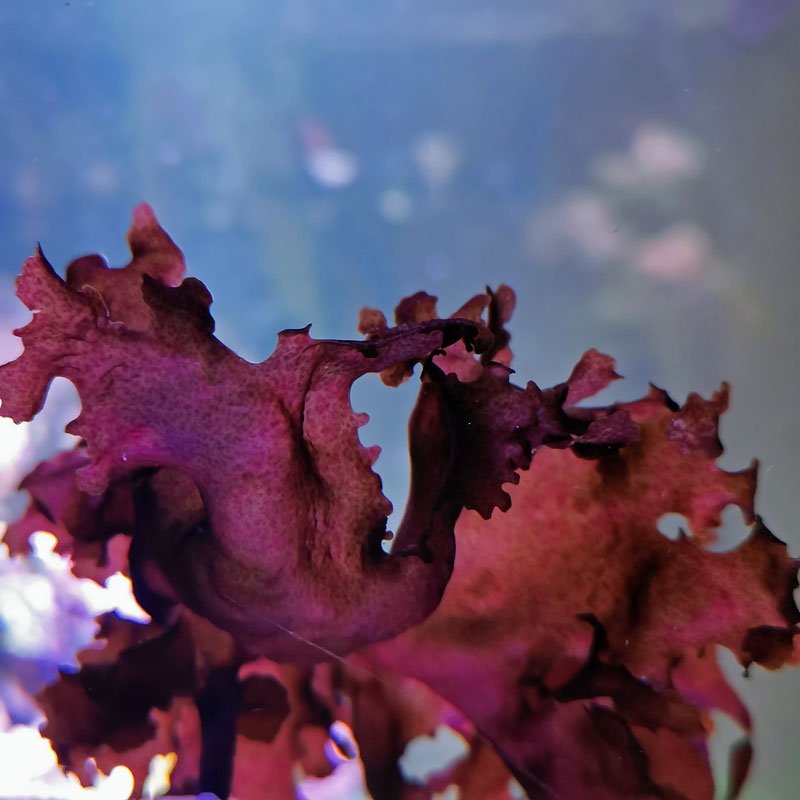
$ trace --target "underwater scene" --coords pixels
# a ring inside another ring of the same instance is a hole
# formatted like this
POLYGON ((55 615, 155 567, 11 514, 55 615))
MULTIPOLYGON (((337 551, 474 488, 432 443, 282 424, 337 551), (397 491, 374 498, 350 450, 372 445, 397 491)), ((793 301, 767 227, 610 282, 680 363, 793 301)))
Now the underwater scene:
POLYGON ((800 796, 800 531, 797 525, 800 253, 800 7, 792 0, 507 0, 411 0, 122 2, 38 0, 0 4, 0 632, 0 798, 216 797, 249 800, 791 800, 800 796))

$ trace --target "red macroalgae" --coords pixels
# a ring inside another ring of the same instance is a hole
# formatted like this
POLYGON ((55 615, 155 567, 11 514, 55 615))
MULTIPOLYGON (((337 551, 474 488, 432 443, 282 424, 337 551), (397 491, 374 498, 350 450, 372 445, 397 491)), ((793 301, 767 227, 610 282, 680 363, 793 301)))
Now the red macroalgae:
MULTIPOLYGON (((183 786, 246 796, 259 771, 289 785, 294 761, 320 772, 320 726, 347 717, 361 740, 368 782, 378 798, 424 798, 453 781, 467 798, 506 797, 509 773, 535 798, 712 798, 714 789, 706 751, 710 709, 723 709, 747 729, 750 719, 716 665, 715 647, 726 646, 745 665, 757 662, 773 668, 795 659, 797 563, 754 515, 755 467, 736 474, 719 469, 717 423, 727 404, 726 386, 709 401, 692 394, 682 408, 657 388, 639 401, 592 408, 577 405, 617 378, 611 358, 589 350, 564 384, 548 390, 512 384, 507 330, 515 296, 506 286, 473 298, 450 318, 439 318, 434 298, 422 293, 400 302, 392 328, 379 311, 362 310, 359 341, 314 341, 306 329, 282 332, 275 353, 258 365, 240 359, 214 337, 208 290, 184 274, 183 257, 146 205, 138 207, 129 237, 133 260, 123 269, 110 269, 97 255, 74 261, 62 281, 39 252, 26 262, 17 291, 35 316, 19 333, 26 347, 20 358, 0 368, 0 413, 21 422, 36 415, 52 377, 65 376, 77 386, 83 411, 68 429, 82 438, 81 447, 38 468, 23 484, 33 499, 28 514, 8 530, 7 542, 18 551, 44 516, 82 575, 98 575, 127 561, 117 533, 131 536, 129 567, 137 597, 155 621, 135 628, 107 619, 107 650, 83 657, 81 673, 63 677, 40 697, 61 763, 73 765, 88 753, 132 763, 140 786, 145 755, 172 729, 183 786), (377 453, 360 445, 356 429, 367 420, 350 409, 349 388, 363 374, 378 371, 390 386, 408 377, 419 364, 421 391, 409 424, 412 492, 390 554, 383 551, 389 505, 372 466, 377 453), (406 782, 395 763, 409 739, 443 721, 459 729, 471 744, 470 758, 424 788, 406 782), (753 528, 749 538, 727 554, 708 551, 723 508, 735 503, 753 528), (667 513, 684 514, 689 530, 673 541, 656 524, 667 513), (174 667, 167 676, 150 667, 163 654, 174 667)), ((745 774, 749 748, 736 749, 734 793, 745 774)))

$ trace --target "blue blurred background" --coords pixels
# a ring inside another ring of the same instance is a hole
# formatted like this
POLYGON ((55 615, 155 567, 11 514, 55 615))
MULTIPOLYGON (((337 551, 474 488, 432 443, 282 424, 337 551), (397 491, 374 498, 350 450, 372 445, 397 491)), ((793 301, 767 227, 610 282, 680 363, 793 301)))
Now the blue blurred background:
MULTIPOLYGON (((358 309, 365 304, 390 311, 401 296, 422 289, 439 296, 441 311, 449 313, 487 284, 510 283, 520 300, 512 328, 518 376, 546 385, 562 380, 583 350, 593 346, 615 355, 626 382, 614 388, 615 396, 636 397, 651 379, 681 400, 691 388, 709 394, 725 379, 733 384, 733 407, 723 423, 724 466, 743 468, 753 455, 762 459, 759 509, 778 536, 800 551, 795 509, 800 463, 798 422, 798 252, 800 245, 800 12, 794 0, 506 0, 382 0, 274 0, 165 0, 137 3, 35 0, 0 4, 0 361, 19 352, 9 330, 27 317, 13 295, 12 279, 38 240, 57 268, 79 253, 102 251, 114 265, 127 261, 124 238, 133 205, 145 199, 186 254, 190 270, 211 288, 220 338, 244 356, 258 361, 272 352, 276 330, 312 323, 317 337, 353 337, 358 309)), ((758 758, 746 799, 795 798, 800 784, 798 674, 753 671, 748 681, 730 664, 737 685, 755 711, 758 758)), ((361 437, 385 447, 378 465, 390 498, 402 509, 407 468, 403 424, 413 399, 413 386, 393 392, 366 378, 354 391, 354 406, 373 417, 361 437)), ((0 488, 9 493, 20 473, 59 444, 55 434, 74 413, 75 396, 59 385, 53 412, 0 459, 0 488)), ((740 519, 727 517, 721 546, 729 546, 745 534, 740 519)), ((19 506, 12 496, 2 508, 7 516, 19 506)))

